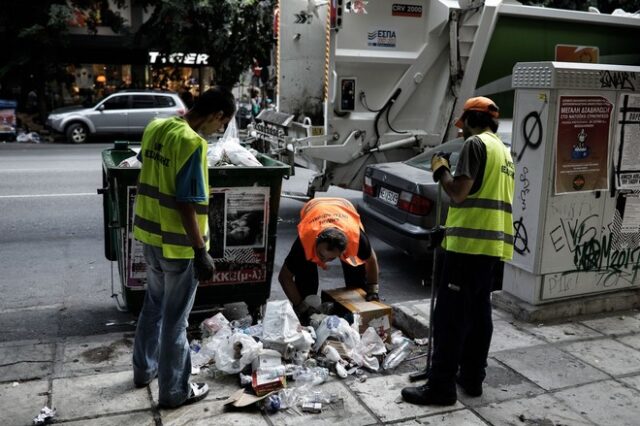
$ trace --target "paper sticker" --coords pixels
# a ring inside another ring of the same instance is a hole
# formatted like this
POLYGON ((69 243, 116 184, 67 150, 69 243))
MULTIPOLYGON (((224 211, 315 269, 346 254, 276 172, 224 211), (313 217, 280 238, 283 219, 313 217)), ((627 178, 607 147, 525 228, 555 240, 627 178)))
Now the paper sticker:
POLYGON ((423 8, 422 5, 398 4, 392 4, 392 16, 418 17, 422 17, 422 12, 423 8))
POLYGON ((368 40, 368 46, 375 47, 392 48, 396 48, 396 31, 387 29, 378 29, 369 31, 367 36, 368 40))

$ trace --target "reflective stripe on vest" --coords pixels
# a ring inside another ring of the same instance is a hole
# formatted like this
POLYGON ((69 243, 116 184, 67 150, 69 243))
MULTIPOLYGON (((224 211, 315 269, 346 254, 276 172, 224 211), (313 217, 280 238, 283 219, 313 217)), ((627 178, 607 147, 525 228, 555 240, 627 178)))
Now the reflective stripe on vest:
MULTIPOLYGON (((143 163, 139 181, 135 208, 134 231, 135 238, 145 243, 162 248, 165 258, 184 259, 193 258, 193 243, 188 237, 183 225, 175 195, 175 179, 182 167, 199 148, 202 153, 201 164, 204 171, 204 184, 208 192, 208 169, 206 155, 207 143, 181 118, 155 120, 148 125, 143 136, 141 151, 143 163)), ((200 203, 190 203, 195 208, 198 225, 208 246, 208 200, 200 203)))
POLYGON ((301 220, 298 226, 298 234, 305 252, 305 257, 325 269, 327 265, 319 259, 316 252, 316 241, 319 234, 327 228, 336 228, 342 231, 347 236, 347 247, 340 257, 343 261, 355 267, 366 263, 356 256, 359 248, 360 230, 363 228, 358 214, 355 208, 348 200, 340 198, 317 198, 309 201, 302 208, 300 214, 301 220))
POLYGON ((495 134, 487 131, 478 136, 486 148, 487 160, 485 165, 482 185, 476 193, 470 195, 461 203, 451 203, 447 216, 445 236, 442 246, 449 251, 461 253, 493 256, 506 260, 511 259, 513 254, 513 231, 512 204, 514 188, 514 165, 509 151, 495 134))

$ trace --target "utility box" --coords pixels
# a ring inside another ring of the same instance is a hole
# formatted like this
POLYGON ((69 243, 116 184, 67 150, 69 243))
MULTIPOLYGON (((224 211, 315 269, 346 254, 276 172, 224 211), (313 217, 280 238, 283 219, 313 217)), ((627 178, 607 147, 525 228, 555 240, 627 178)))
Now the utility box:
POLYGON ((513 86, 515 93, 512 152, 516 167, 513 209, 514 231, 514 258, 505 267, 503 290, 521 300, 536 305, 640 287, 640 107, 640 67, 558 62, 517 63, 513 71, 513 86))

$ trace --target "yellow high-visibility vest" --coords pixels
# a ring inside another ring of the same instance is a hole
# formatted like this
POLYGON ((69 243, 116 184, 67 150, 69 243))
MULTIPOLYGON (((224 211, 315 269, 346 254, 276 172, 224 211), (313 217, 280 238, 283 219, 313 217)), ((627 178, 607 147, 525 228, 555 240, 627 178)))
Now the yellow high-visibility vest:
MULTIPOLYGON (((197 149, 201 147, 205 186, 207 197, 206 201, 194 203, 199 227, 204 237, 208 235, 208 200, 209 192, 207 156, 207 142, 193 130, 183 118, 175 117, 166 119, 158 119, 151 122, 145 130, 142 141, 141 152, 143 163, 139 179, 136 201, 134 225, 134 237, 142 242, 162 248, 164 257, 174 259, 193 259, 193 243, 187 236, 176 204, 176 175, 197 149)), ((208 238, 205 238, 208 249, 209 245, 208 238)))
POLYGON ((513 255, 513 231, 512 204, 515 185, 514 177, 515 167, 510 152, 493 132, 488 131, 477 135, 485 145, 487 157, 482 184, 477 192, 468 196, 462 203, 451 203, 447 214, 445 237, 442 244, 443 248, 449 251, 468 254, 484 255, 498 257, 504 260, 510 260, 513 255))

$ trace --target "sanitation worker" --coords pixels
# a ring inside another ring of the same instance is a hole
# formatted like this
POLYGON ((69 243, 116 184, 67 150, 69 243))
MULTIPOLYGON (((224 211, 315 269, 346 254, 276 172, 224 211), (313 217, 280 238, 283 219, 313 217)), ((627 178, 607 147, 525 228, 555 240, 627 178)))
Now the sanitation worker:
POLYGON ((213 260, 208 253, 208 188, 207 143, 204 138, 226 126, 236 110, 234 96, 226 89, 216 87, 203 93, 185 116, 154 120, 145 128, 139 158, 142 162, 135 208, 134 237, 142 242, 147 268, 147 287, 143 307, 138 319, 133 354, 133 380, 137 387, 146 387, 157 375, 159 391, 159 402, 162 407, 173 408, 203 399, 209 391, 206 383, 189 383, 191 371, 190 350, 186 335, 188 316, 193 306, 198 280, 210 280, 215 269, 213 260))
POLYGON ((462 129, 465 139, 454 175, 451 174, 448 158, 437 154, 432 157, 432 169, 434 180, 440 183, 451 199, 445 226, 445 233, 442 245, 445 251, 443 270, 439 280, 433 325, 434 340, 433 357, 427 383, 418 387, 407 387, 402 390, 402 397, 410 403, 428 405, 454 405, 457 399, 456 381, 467 395, 474 397, 481 396, 489 348, 493 330, 490 297, 496 269, 502 267, 502 261, 513 258, 513 242, 512 202, 514 190, 514 164, 509 151, 497 135, 499 109, 493 101, 485 97, 475 97, 467 100, 456 126, 462 129))
POLYGON ((319 287, 318 266, 326 270, 326 264, 339 257, 342 267, 346 286, 365 289, 367 301, 379 300, 378 273, 377 259, 355 208, 348 200, 340 198, 317 198, 308 202, 302 207, 298 227, 298 237, 293 244, 278 277, 284 291, 298 315, 304 321, 315 309, 304 300, 307 296, 316 295, 319 287))

